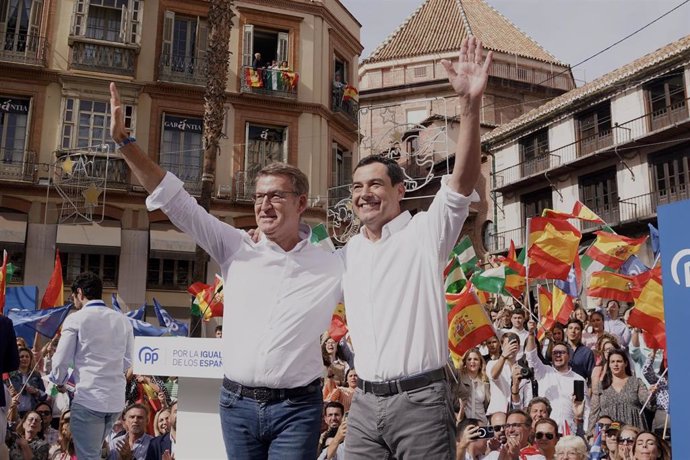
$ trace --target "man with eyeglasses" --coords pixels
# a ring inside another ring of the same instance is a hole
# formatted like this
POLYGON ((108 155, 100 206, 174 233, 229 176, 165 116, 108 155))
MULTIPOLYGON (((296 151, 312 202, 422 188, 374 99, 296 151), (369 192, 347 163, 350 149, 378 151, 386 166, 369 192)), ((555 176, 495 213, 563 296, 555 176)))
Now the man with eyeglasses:
POLYGON ((547 460, 536 447, 530 445, 529 443, 532 432, 532 421, 528 414, 521 410, 515 409, 508 412, 505 427, 507 441, 497 450, 490 452, 485 458, 485 460, 547 460))
POLYGON ((262 237, 255 244, 248 234, 215 217, 205 210, 185 191, 183 182, 153 161, 126 132, 122 107, 117 87, 111 82, 111 135, 134 175, 149 194, 146 203, 150 211, 161 209, 174 225, 192 237, 220 266, 224 281, 225 303, 222 345, 224 378, 220 399, 220 416, 227 457, 234 459, 262 459, 267 457, 285 459, 315 458, 322 413, 321 381, 323 366, 318 337, 329 325, 333 310, 341 298, 342 263, 339 257, 309 243, 311 229, 300 220, 308 205, 309 180, 297 167, 275 162, 257 173, 253 198, 256 222, 262 237))
POLYGON ((525 350, 525 355, 529 366, 534 369, 534 377, 539 383, 538 388, 539 396, 545 398, 550 402, 552 411, 550 415, 561 427, 566 422, 576 432, 581 435, 589 413, 589 401, 585 394, 585 400, 578 402, 574 400, 574 382, 579 381, 585 386, 585 379, 570 368, 570 349, 564 342, 555 342, 552 348, 552 365, 548 366, 542 363, 537 354, 535 336, 536 328, 532 328, 528 337, 525 350))

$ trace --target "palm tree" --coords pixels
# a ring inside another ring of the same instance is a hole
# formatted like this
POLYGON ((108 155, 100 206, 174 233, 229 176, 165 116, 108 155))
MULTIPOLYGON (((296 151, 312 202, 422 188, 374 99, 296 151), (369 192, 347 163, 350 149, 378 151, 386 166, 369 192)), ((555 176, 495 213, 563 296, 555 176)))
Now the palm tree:
MULTIPOLYGON (((208 211, 210 207, 214 185, 216 165, 216 159, 220 152, 219 147, 219 140, 222 134, 229 56, 229 45, 232 25, 234 0, 210 0, 209 4, 208 21, 209 30, 208 45, 206 57, 207 63, 206 89, 204 97, 204 132, 203 136, 204 154, 201 195, 198 203, 208 211)), ((193 277, 194 281, 205 280, 208 256, 204 250, 197 245, 196 250, 193 277)), ((190 331, 191 336, 200 336, 200 318, 192 316, 190 331)))

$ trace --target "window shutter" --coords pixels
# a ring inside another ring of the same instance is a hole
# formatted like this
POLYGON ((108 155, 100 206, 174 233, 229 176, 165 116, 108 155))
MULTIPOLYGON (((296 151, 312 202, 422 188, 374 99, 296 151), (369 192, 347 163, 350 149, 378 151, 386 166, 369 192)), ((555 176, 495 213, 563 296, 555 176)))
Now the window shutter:
POLYGON ((347 184, 351 182, 352 172, 352 152, 345 152, 344 154, 343 171, 344 169, 343 179, 343 183, 338 185, 343 185, 347 184))
POLYGON ((197 27, 196 46, 196 57, 199 59, 205 59, 208 46, 208 24, 206 20, 198 17, 197 27))
POLYGON ((71 31, 72 35, 80 36, 84 36, 86 32, 86 21, 88 13, 89 5, 89 0, 76 0, 74 5, 74 9, 72 17, 72 24, 71 31))
POLYGON ((0 38, 4 42, 7 24, 7 18, 9 6, 9 0, 0 0, 0 38))
POLYGON ((283 60, 288 60, 288 48, 289 38, 288 33, 280 32, 278 34, 277 51, 276 55, 279 66, 283 60))
POLYGON ((171 11, 165 11, 163 30, 161 56, 161 63, 165 70, 169 72, 173 62, 172 55, 173 50, 172 49, 173 29, 175 18, 175 13, 171 11))
POLYGON ((244 25, 243 34, 243 61, 242 65, 246 67, 252 66, 253 58, 253 25, 249 24, 244 25))
POLYGON ((33 0, 32 2, 29 19, 30 17, 29 30, 30 40, 37 40, 37 36, 39 35, 40 31, 42 13, 43 5, 43 0, 33 0))
POLYGON ((74 128, 75 130, 74 123, 76 116, 75 112, 77 108, 78 101, 73 98, 65 98, 64 102, 63 117, 63 126, 61 148, 72 148, 72 143, 73 135, 75 135, 74 128))
POLYGON ((130 43, 140 45, 141 37, 141 23, 142 19, 141 17, 142 13, 141 8, 141 0, 130 0, 129 35, 128 33, 127 41, 130 43))
POLYGON ((119 39, 120 43, 127 43, 130 35, 130 13, 129 9, 128 4, 123 4, 121 8, 121 21, 120 26, 119 39))

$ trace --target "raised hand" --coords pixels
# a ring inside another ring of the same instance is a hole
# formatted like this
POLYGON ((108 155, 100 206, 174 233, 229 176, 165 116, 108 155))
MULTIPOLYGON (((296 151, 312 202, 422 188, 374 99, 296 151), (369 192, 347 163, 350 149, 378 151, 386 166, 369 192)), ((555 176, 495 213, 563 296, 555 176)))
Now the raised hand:
POLYGON ((119 93, 114 82, 110 82, 110 87, 111 99, 110 97, 111 120, 111 137, 116 142, 120 142, 126 138, 127 138, 127 134, 125 126, 124 115, 121 104, 119 93))
POLYGON ((441 62, 448 74, 449 81, 455 92, 462 98, 471 103, 480 103, 482 95, 486 86, 488 79, 488 70, 492 61, 493 53, 490 51, 484 59, 483 56, 483 49, 481 41, 472 36, 462 41, 457 68, 454 68, 451 62, 447 60, 442 60, 441 62))

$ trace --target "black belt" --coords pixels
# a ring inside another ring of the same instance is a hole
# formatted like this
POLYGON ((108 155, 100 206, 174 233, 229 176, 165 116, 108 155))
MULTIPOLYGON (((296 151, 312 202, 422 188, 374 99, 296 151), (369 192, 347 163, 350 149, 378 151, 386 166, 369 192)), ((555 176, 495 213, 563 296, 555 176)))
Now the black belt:
POLYGON ((356 385, 365 393, 372 393, 377 396, 388 396, 421 388, 437 381, 446 380, 445 372, 443 368, 435 370, 409 377, 396 380, 381 382, 371 382, 359 379, 356 385))
POLYGON ((254 387, 244 386, 238 383, 224 377, 223 383, 223 387, 230 392, 239 394, 243 397, 250 398, 262 403, 277 401, 281 401, 286 399, 308 395, 321 391, 321 379, 317 379, 305 386, 286 389, 279 389, 264 387, 254 387))

